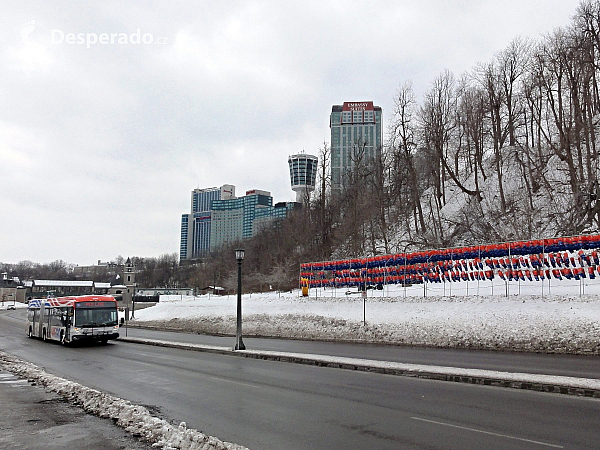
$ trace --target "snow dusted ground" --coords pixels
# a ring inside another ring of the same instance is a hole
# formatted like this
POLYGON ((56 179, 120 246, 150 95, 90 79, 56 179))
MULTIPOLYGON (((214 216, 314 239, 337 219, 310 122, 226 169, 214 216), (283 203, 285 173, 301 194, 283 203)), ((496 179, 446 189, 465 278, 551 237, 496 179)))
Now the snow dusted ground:
POLYGON ((22 303, 16 302, 13 303, 12 301, 8 302, 0 303, 0 310, 6 310, 10 305, 10 307, 14 306, 16 309, 20 309, 27 308, 27 305, 22 303))
POLYGON ((47 389, 57 393, 71 402, 80 406, 87 412, 105 418, 112 418, 117 425, 151 443, 153 447, 169 450, 177 449, 184 450, 217 450, 242 449, 246 448, 235 444, 227 443, 206 435, 194 429, 188 429, 183 422, 176 427, 163 420, 151 415, 145 407, 133 404, 127 401, 47 373, 37 366, 0 351, 0 364, 5 370, 27 378, 31 382, 42 385, 47 389))
MULTIPOLYGON (((301 297, 299 292, 243 295, 243 335, 270 336, 318 340, 337 340, 426 346, 583 354, 600 354, 600 280, 545 281, 535 282, 511 282, 508 286, 498 279, 493 286, 490 282, 465 282, 408 286, 390 286, 382 291, 370 290, 366 299, 356 292, 345 296, 345 290, 323 289, 311 290, 309 297, 301 297)), ((235 334, 236 296, 204 296, 195 297, 163 296, 157 305, 136 312, 136 322, 170 329, 219 334, 235 334)))

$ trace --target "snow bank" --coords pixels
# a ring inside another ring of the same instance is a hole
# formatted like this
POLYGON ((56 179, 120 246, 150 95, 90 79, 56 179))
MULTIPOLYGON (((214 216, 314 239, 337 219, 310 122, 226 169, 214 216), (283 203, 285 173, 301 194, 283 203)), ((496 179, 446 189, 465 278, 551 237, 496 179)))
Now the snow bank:
POLYGON ((223 442, 213 437, 208 436, 196 430, 187 428, 183 421, 177 428, 160 418, 152 416, 146 408, 138 405, 131 404, 130 402, 47 373, 35 365, 24 361, 6 353, 0 351, 0 365, 6 370, 15 374, 25 377, 30 381, 41 384, 47 389, 57 393, 71 402, 80 406, 87 412, 103 418, 113 419, 118 426, 150 443, 154 447, 166 450, 201 450, 242 449, 245 448, 236 444, 223 442))
MULTIPOLYGON (((583 354, 600 354, 600 295, 585 295, 542 297, 538 295, 504 296, 458 296, 452 297, 430 296, 405 296, 397 291, 384 298, 378 291, 370 292, 365 301, 358 295, 334 297, 322 290, 319 297, 299 297, 297 292, 279 295, 274 293, 243 295, 243 331, 245 336, 267 336, 319 340, 337 340, 460 348, 495 349, 523 351, 583 354)), ((218 296, 184 297, 165 297, 155 306, 136 312, 136 322, 174 330, 218 334, 235 334, 236 296, 218 296)))
POLYGON ((16 302, 15 301, 14 305, 12 301, 9 302, 7 301, 3 303, 0 302, 0 310, 7 310, 9 306, 12 307, 14 306, 17 309, 25 309, 28 307, 27 304, 16 302))

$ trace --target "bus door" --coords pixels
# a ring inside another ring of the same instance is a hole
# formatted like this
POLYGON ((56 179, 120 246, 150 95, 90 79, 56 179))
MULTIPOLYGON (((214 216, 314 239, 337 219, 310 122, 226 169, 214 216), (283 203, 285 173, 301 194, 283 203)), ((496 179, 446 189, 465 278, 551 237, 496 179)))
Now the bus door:
POLYGON ((46 322, 47 315, 45 310, 45 306, 43 302, 41 302, 41 305, 39 311, 39 317, 38 331, 37 335, 38 337, 42 337, 42 332, 44 324, 45 320, 46 322))
POLYGON ((40 313, 38 308, 29 308, 28 311, 28 325, 31 329, 31 334, 33 337, 37 337, 37 333, 39 329, 39 321, 40 313))
POLYGON ((73 312, 73 308, 71 307, 67 307, 65 308, 61 308, 61 324, 65 329, 65 338, 67 342, 70 341, 70 335, 72 320, 73 312))

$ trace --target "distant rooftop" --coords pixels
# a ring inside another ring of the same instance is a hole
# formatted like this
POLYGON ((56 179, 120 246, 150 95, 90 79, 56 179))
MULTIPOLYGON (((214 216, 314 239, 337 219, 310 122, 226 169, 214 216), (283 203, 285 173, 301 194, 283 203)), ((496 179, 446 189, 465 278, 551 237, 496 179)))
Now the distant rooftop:
POLYGON ((39 287, 91 287, 95 286, 93 281, 76 281, 54 280, 33 280, 33 285, 39 287))

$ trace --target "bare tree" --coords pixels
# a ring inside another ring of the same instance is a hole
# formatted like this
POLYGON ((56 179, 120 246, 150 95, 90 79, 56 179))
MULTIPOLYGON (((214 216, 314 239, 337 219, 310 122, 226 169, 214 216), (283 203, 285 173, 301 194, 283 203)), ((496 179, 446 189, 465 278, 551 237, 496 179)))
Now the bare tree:
POLYGON ((501 87, 503 91, 502 99, 505 103, 506 117, 506 124, 509 141, 509 146, 517 146, 516 132, 521 123, 521 118, 523 113, 522 104, 519 100, 518 95, 519 79, 525 74, 531 45, 530 41, 524 38, 515 38, 510 43, 507 48, 498 54, 496 58, 497 61, 501 87))
POLYGON ((487 95, 487 107, 491 128, 491 134, 493 146, 494 158, 502 213, 506 212, 507 206, 506 197, 504 192, 503 173, 503 155, 502 150, 508 133, 504 118, 504 97, 501 76, 498 66, 492 62, 483 66, 478 69, 480 82, 484 89, 487 95))
POLYGON ((415 137, 416 121, 416 102, 411 82, 405 82, 396 93, 394 115, 391 121, 390 138, 392 173, 391 186, 393 195, 397 198, 404 198, 403 193, 406 189, 409 193, 406 199, 415 220, 415 227, 417 231, 425 231, 426 227, 420 197, 421 193, 418 187, 417 174, 414 163, 414 154, 418 148, 415 137))
POLYGON ((435 186, 438 200, 442 200, 439 207, 445 204, 445 195, 446 173, 456 186, 468 195, 479 196, 479 192, 468 188, 462 183, 456 170, 452 168, 448 162, 450 154, 456 150, 450 148, 451 138, 457 127, 456 115, 457 107, 457 100, 454 77, 449 71, 444 71, 434 82, 431 90, 426 94, 424 104, 420 111, 420 116, 423 138, 426 145, 434 151, 439 169, 438 176, 435 186))

